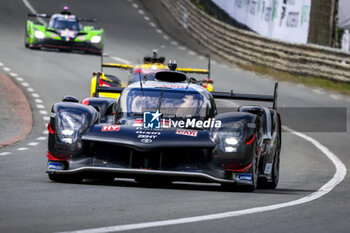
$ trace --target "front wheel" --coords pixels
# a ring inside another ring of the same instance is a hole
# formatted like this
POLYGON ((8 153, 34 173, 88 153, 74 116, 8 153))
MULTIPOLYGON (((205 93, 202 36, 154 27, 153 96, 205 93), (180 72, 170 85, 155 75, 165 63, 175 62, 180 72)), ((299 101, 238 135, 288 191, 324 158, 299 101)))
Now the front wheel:
POLYGON ((256 153, 255 155, 252 164, 252 184, 246 186, 242 186, 241 189, 245 191, 252 192, 257 188, 258 182, 258 158, 256 153))
POLYGON ((280 160, 280 156, 281 144, 280 136, 278 136, 277 140, 277 145, 275 151, 271 177, 273 179, 270 181, 264 180, 260 186, 261 188, 266 189, 276 189, 277 186, 279 181, 280 160))

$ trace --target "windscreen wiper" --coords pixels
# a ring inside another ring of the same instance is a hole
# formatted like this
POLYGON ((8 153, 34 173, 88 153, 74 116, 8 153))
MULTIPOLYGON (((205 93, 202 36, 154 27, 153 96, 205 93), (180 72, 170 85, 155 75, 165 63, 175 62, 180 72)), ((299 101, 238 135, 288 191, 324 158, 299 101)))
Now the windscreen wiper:
POLYGON ((158 101, 157 108, 155 109, 159 112, 160 112, 161 102, 163 93, 163 89, 161 89, 160 95, 158 101))

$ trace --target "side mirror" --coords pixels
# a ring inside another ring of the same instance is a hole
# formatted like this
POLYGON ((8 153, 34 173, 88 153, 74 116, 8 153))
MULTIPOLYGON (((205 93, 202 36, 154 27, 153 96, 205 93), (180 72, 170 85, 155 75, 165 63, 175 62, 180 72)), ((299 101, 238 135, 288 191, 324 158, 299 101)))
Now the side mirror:
POLYGON ((64 102, 70 102, 79 103, 79 102, 78 98, 77 98, 73 96, 66 96, 61 100, 64 102))

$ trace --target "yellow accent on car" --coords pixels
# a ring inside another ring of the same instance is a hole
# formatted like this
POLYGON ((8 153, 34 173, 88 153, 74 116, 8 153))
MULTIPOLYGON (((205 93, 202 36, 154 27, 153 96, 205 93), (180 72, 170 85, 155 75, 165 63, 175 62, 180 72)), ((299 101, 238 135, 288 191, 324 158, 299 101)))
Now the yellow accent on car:
MULTIPOLYGON (((96 83, 97 75, 95 74, 91 80, 90 96, 93 98, 96 90, 96 83)), ((108 93, 100 92, 99 95, 99 97, 111 98, 118 99, 120 95, 120 93, 108 93)), ((101 73, 100 78, 101 79, 105 81, 112 81, 112 80, 106 77, 104 73, 101 73)), ((126 87, 126 84, 122 82, 121 87, 126 87)))
POLYGON ((123 64, 113 63, 104 63, 103 62, 102 67, 119 68, 128 70, 134 68, 134 66, 132 65, 123 64))
POLYGON ((207 74, 210 72, 206 69, 201 69, 185 68, 178 68, 175 70, 180 71, 186 73, 196 73, 203 74, 207 74))

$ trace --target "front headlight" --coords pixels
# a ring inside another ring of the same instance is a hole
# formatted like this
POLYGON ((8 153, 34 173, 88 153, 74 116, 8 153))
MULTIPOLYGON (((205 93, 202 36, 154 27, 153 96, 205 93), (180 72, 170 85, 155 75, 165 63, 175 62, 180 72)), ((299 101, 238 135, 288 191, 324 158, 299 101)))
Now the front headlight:
POLYGON ((232 146, 236 146, 238 143, 238 142, 237 138, 233 137, 226 137, 224 140, 225 143, 232 146))
POLYGON ((59 113, 58 120, 58 136, 61 141, 61 142, 65 143, 70 144, 74 143, 77 139, 79 134, 80 134, 85 127, 84 126, 86 123, 87 119, 85 114, 83 113, 79 113, 81 114, 70 112, 65 112, 63 111, 59 113))
POLYGON ((236 152, 240 142, 242 141, 243 123, 241 122, 235 122, 229 125, 226 125, 226 127, 219 130, 214 133, 214 140, 218 143, 220 150, 227 153, 236 152))
POLYGON ((39 31, 35 31, 34 34, 36 38, 41 39, 45 38, 45 34, 43 32, 39 31))
POLYGON ((94 43, 99 43, 101 40, 101 36, 94 36, 91 38, 91 42, 94 43))

